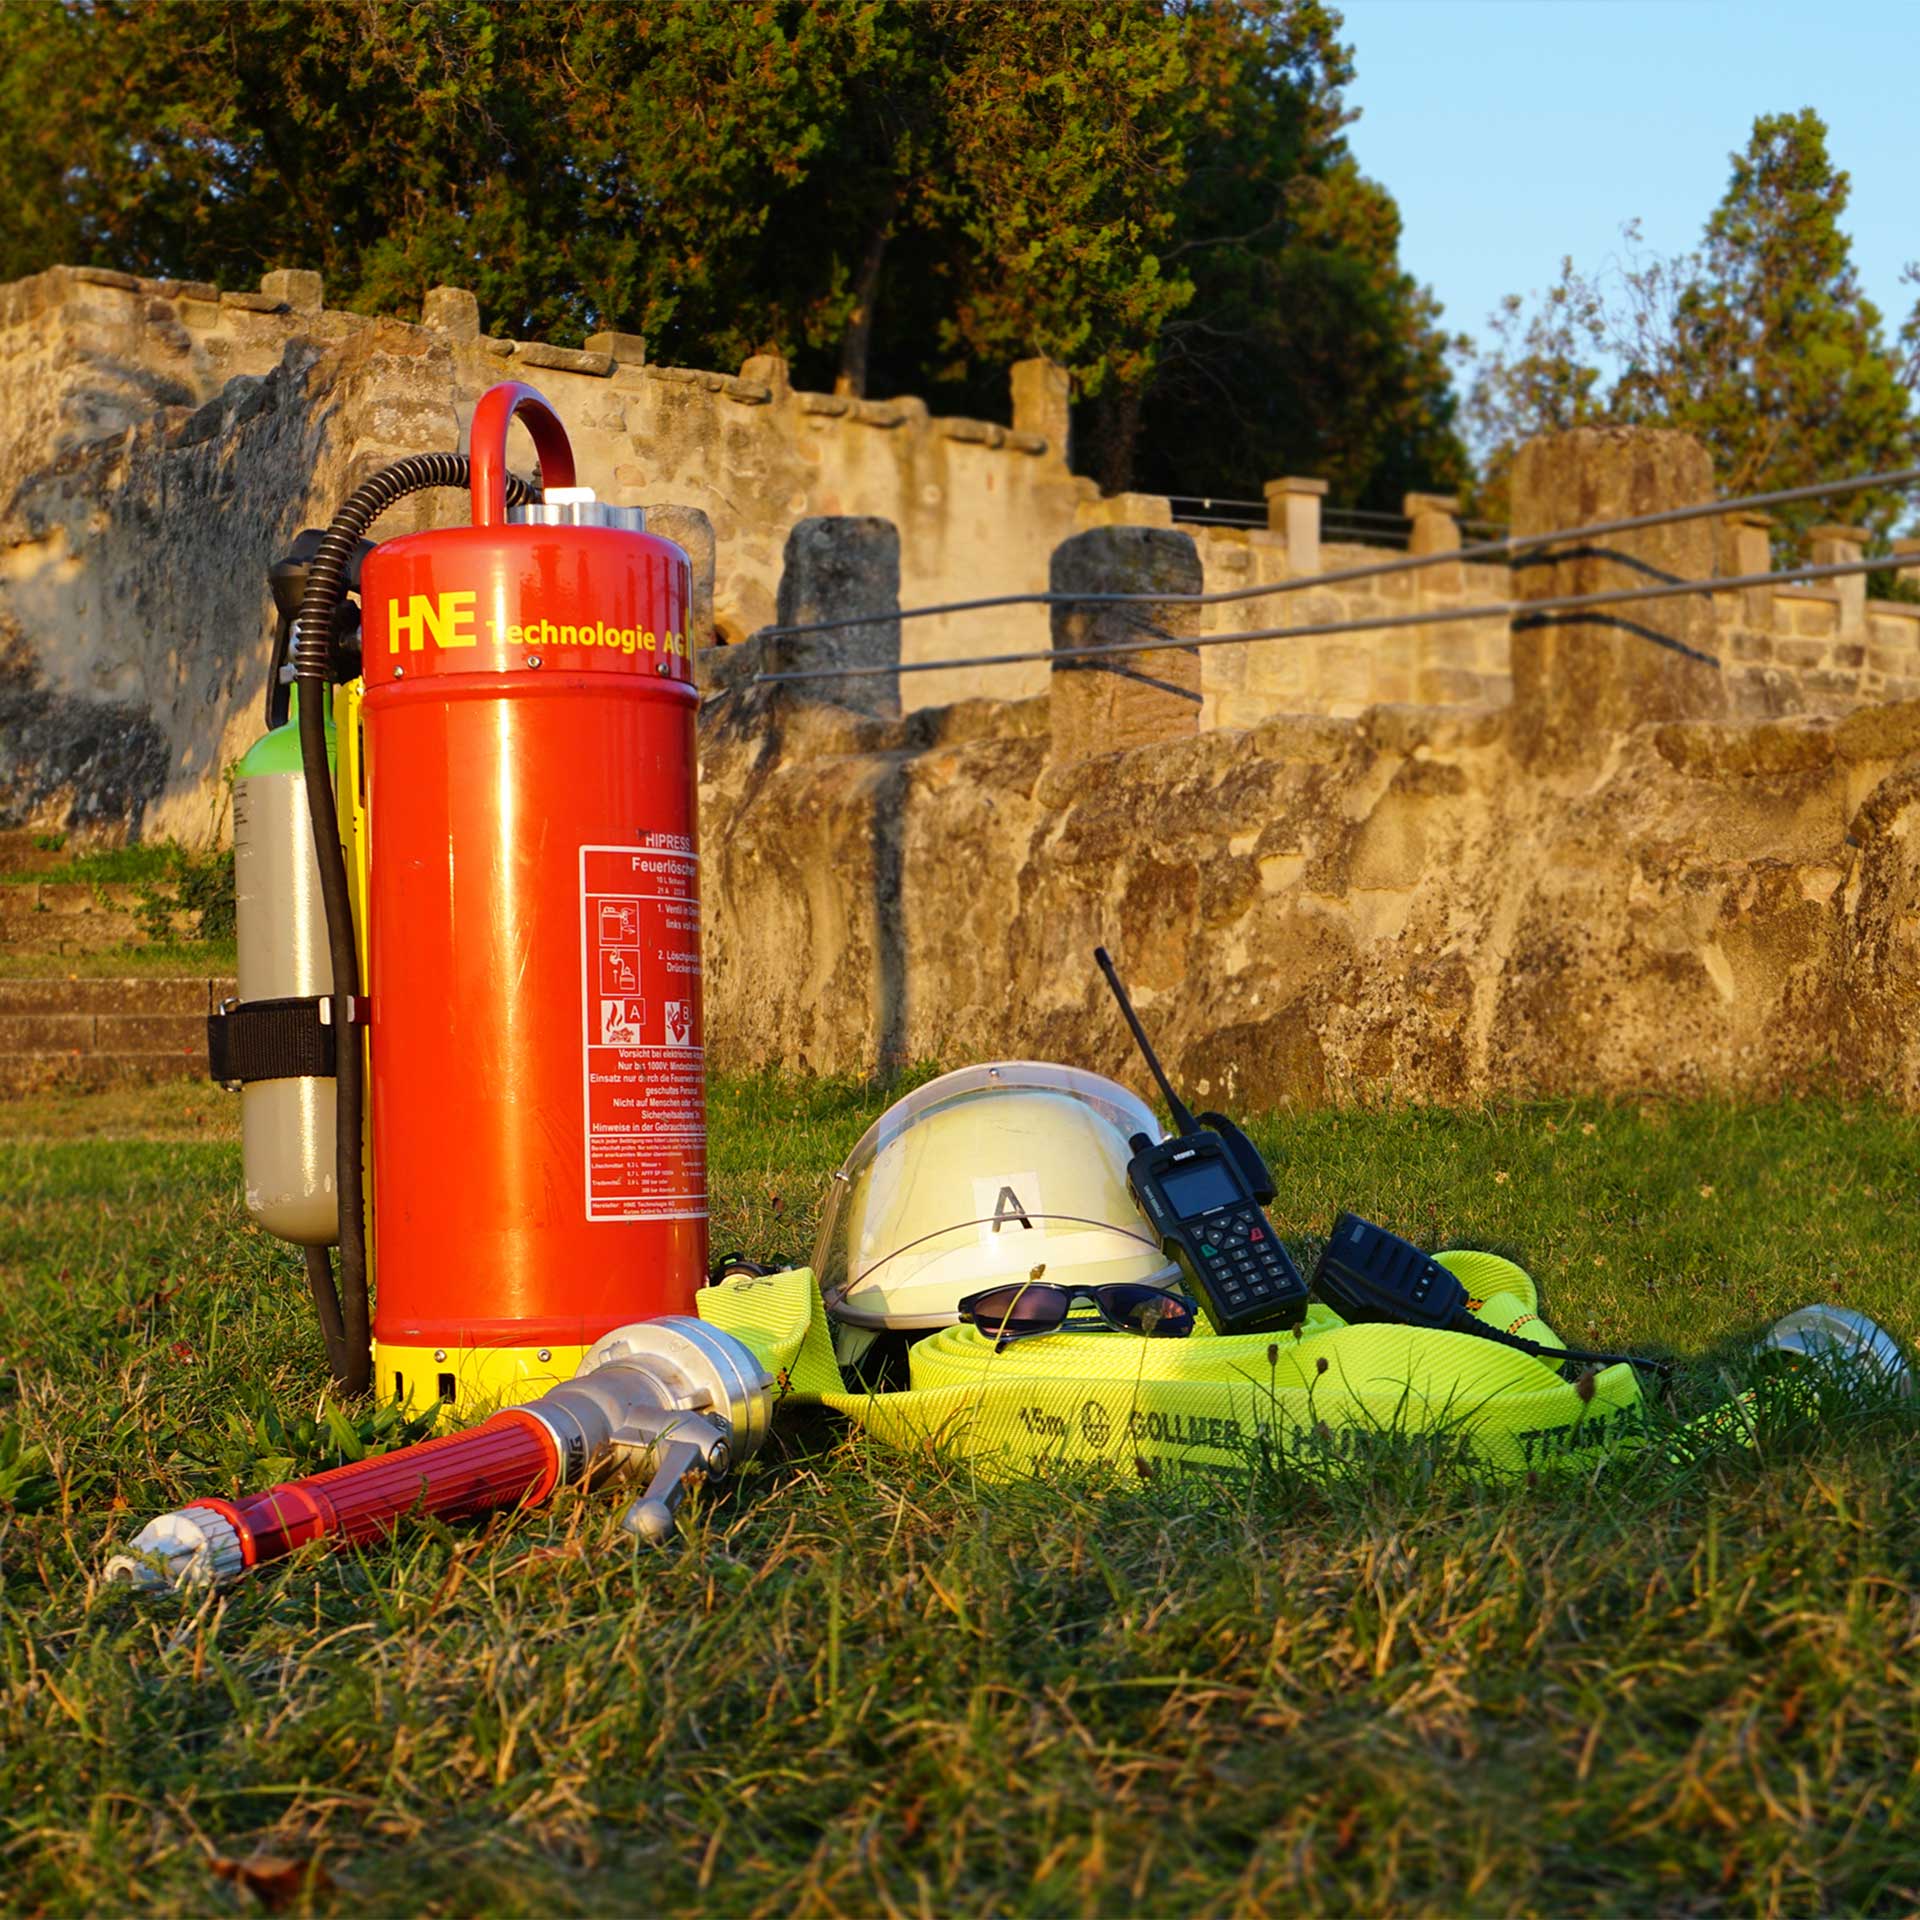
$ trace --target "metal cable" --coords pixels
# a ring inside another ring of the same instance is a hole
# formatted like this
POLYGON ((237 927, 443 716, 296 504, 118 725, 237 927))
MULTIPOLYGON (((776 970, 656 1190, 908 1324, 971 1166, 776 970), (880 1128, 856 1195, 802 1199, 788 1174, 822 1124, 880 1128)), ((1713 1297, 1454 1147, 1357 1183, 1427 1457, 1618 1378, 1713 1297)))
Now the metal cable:
POLYGON ((1427 555, 1404 555, 1392 560, 1254 586, 1199 593, 1018 593, 760 629, 759 633, 784 638, 891 622, 1024 605, 1215 605, 1329 587, 1446 564, 1492 560, 1567 541, 1648 528, 1887 487, 1910 486, 1920 481, 1919 466, 1766 493, 1712 501, 1643 515, 1520 536, 1508 536, 1427 555))
MULTIPOLYGON (((1534 600, 1507 600, 1457 608, 1359 618, 1346 621, 1185 637, 1166 635, 1104 646, 1038 650, 920 662, 791 670, 753 675, 746 685, 783 684, 1044 662, 1097 661, 1136 653, 1196 649, 1228 644, 1346 634, 1483 619, 1507 619, 1662 599, 1842 577, 1886 569, 1889 559, 1884 557, 1806 566, 1782 571, 1700 579, 1534 600)), ((1704 663, 1719 665, 1717 657, 1666 639, 1663 643, 1704 663)), ((1175 596, 1159 596, 1161 604, 1175 596)))

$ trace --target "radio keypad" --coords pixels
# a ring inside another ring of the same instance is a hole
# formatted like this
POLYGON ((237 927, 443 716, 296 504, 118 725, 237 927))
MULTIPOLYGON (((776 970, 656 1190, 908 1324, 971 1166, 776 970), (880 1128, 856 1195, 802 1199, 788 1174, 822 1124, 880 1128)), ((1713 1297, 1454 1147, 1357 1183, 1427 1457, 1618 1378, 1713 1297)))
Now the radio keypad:
POLYGON ((1223 1209, 1205 1217, 1195 1227, 1198 1251, 1206 1277, 1232 1311, 1263 1303, 1286 1285, 1286 1277, 1280 1243, 1256 1207, 1246 1206, 1223 1209))

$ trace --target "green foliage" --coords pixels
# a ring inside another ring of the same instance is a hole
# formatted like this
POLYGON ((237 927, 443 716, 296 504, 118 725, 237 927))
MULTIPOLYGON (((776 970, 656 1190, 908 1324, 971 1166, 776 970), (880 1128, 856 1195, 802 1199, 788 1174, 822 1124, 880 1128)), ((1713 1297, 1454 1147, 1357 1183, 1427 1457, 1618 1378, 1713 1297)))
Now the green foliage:
POLYGON ((157 849, 164 857, 158 873, 147 871, 137 883, 135 917, 144 934, 156 944, 169 945, 175 938, 176 917, 184 913, 193 916, 189 936, 194 941, 224 943, 236 937, 236 916, 234 853, 231 846, 198 853, 172 843, 157 849))
MULTIPOLYGON (((1707 443, 1723 490, 1732 495, 1788 488, 1852 472, 1892 469, 1920 459, 1920 430, 1910 402, 1918 362, 1888 346, 1877 307, 1862 294, 1841 220, 1851 194, 1848 176, 1831 165, 1822 119, 1807 110, 1758 118, 1697 252, 1671 260, 1644 255, 1629 224, 1625 261, 1594 277, 1564 261, 1561 278, 1532 312, 1511 296, 1498 323, 1501 343, 1479 370, 1468 412, 1488 451, 1486 505, 1499 512, 1512 455, 1529 434, 1587 424, 1654 424, 1683 428, 1707 443)), ((1885 534, 1903 511, 1903 494, 1879 491, 1779 510, 1790 532, 1840 517, 1885 534)), ((1901 333, 1908 348, 1920 343, 1920 306, 1901 333)))
POLYGON ((0 277, 70 260, 247 287, 275 264, 319 267, 337 305, 409 313, 436 283, 473 287, 490 330, 567 341, 604 326, 644 332, 656 360, 725 367, 770 344, 788 355, 803 383, 924 393, 944 407, 998 412, 1010 361, 1044 353, 1072 371, 1104 474, 1222 492, 1301 465, 1336 474, 1344 493, 1386 499, 1405 483, 1449 484, 1461 462, 1432 301, 1398 270, 1393 203, 1355 173, 1339 137, 1348 58, 1322 0, 884 0, 661 0, 635 8, 577 0, 311 0, 65 0, 0 10, 0 166, 16 215, 0 233, 0 277), (1216 454, 1188 425, 1196 403, 1233 421, 1216 454))
POLYGON ((1436 300, 1399 265, 1400 216, 1388 191, 1362 175, 1345 147, 1340 89, 1353 77, 1350 56, 1337 40, 1338 14, 1304 4, 1274 15, 1264 25, 1267 46, 1259 58, 1223 57, 1219 106, 1189 145, 1189 175, 1165 260, 1194 287, 1191 300, 1162 326, 1149 379, 1089 409, 1096 468, 1107 485, 1142 484, 1174 493, 1232 495, 1285 472, 1328 478, 1334 501, 1397 510, 1407 490, 1453 490, 1469 478, 1447 360, 1459 345, 1442 331, 1436 300))
MULTIPOLYGON (((0 1161, 0 1470, 37 1458, 0 1501, 0 1836, 9 1906, 43 1912, 257 1912, 208 1862, 261 1853, 320 1868, 298 1912, 603 1913, 1900 1912, 1914 1904, 1913 1595, 1920 1578, 1920 1424, 1911 1405, 1834 1405, 1676 1473, 1633 1464, 1588 1483, 1485 1488, 1393 1458, 1322 1486, 1267 1472, 1124 1489, 1074 1476, 1001 1489, 820 1423, 789 1422, 732 1486, 691 1496, 684 1543, 656 1554, 619 1533, 620 1493, 593 1489, 487 1525, 408 1524, 394 1542, 339 1556, 307 1552, 216 1599, 151 1601, 96 1583, 101 1560, 159 1510, 334 1461, 378 1436, 349 1408, 351 1445, 312 1417, 326 1382, 295 1255, 246 1226, 233 1119, 211 1140, 197 1122, 222 1096, 186 1087, 148 1090, 112 1139, 43 1100, 8 1110, 0 1161)), ((1787 1308, 1824 1295, 1913 1330, 1911 1117, 1814 1099, 1761 1106, 1622 1104, 1261 1116, 1293 1225, 1320 1228, 1348 1201, 1421 1235, 1505 1243, 1541 1275, 1557 1326, 1689 1355, 1682 1397, 1715 1399, 1745 1378, 1744 1336, 1787 1308)), ((804 1250, 825 1177, 892 1090, 765 1077, 713 1085, 717 1243, 804 1250)))
MULTIPOLYGON (((95 887, 116 886, 140 886, 165 880, 174 873, 181 850, 171 842, 149 842, 83 851, 44 869, 24 868, 0 872, 0 885, 78 884, 95 887)), ((51 837, 56 842, 45 851, 61 851, 61 837, 51 837)))

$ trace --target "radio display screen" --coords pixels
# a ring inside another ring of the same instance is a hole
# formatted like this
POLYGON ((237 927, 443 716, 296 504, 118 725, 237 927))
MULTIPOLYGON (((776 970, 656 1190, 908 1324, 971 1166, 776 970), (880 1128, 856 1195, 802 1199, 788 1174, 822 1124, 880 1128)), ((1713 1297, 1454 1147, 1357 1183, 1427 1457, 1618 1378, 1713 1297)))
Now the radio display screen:
POLYGON ((1192 1218, 1222 1206, 1237 1203, 1244 1197, 1222 1161, 1209 1157, 1184 1165, 1169 1168, 1159 1176, 1160 1185, 1179 1218, 1192 1218))

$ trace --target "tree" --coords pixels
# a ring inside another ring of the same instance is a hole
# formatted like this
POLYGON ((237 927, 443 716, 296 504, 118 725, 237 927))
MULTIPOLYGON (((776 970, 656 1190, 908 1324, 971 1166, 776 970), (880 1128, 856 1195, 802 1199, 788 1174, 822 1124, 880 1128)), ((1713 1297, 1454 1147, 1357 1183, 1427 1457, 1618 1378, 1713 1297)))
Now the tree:
POLYGON ((1001 405, 1008 362, 1043 353, 1065 365, 1090 406, 1109 406, 1108 473, 1140 468, 1211 489, 1318 462, 1355 488, 1434 476, 1454 458, 1429 304, 1397 271, 1392 203, 1342 163, 1338 18, 1317 0, 1005 0, 518 0, 65 0, 0 10, 0 164, 17 217, 0 235, 0 276, 65 260, 242 286, 273 264, 319 267, 337 304, 406 313, 438 282, 472 287, 489 330, 567 342, 604 326, 643 332, 661 360, 726 366, 767 344, 786 353, 803 383, 910 392, 971 412, 1001 405), (1235 424, 1212 451, 1187 423, 1198 404, 1235 424))
MULTIPOLYGON (((1636 225, 1626 228, 1627 258, 1605 275, 1587 276, 1565 261, 1560 280, 1531 313, 1511 297, 1496 323, 1499 345, 1477 372, 1468 411, 1488 451, 1485 472, 1489 504, 1498 510, 1513 452, 1530 433, 1603 422, 1671 425, 1705 441, 1727 494, 1746 494, 1912 464, 1920 445, 1910 401, 1917 366, 1887 346, 1878 309, 1861 292, 1841 222, 1849 196, 1849 178, 1830 163, 1823 121, 1809 110, 1757 118, 1747 149, 1733 156, 1729 189, 1707 223, 1700 251, 1671 260, 1642 253, 1636 225)), ((1782 524, 1793 533, 1840 512, 1884 534, 1901 513, 1903 495, 1881 491, 1780 509, 1782 524)), ((1920 308, 1903 333, 1910 349, 1920 345, 1920 308)))

